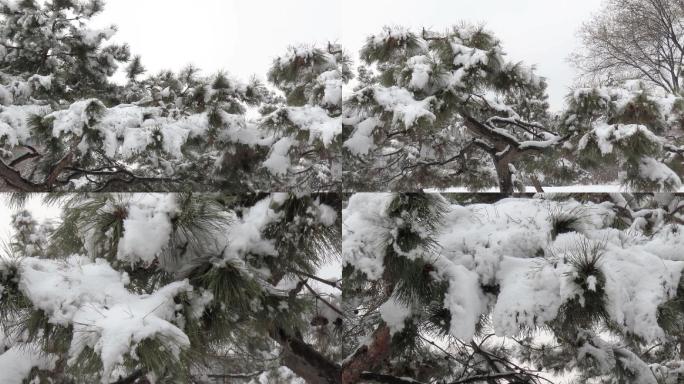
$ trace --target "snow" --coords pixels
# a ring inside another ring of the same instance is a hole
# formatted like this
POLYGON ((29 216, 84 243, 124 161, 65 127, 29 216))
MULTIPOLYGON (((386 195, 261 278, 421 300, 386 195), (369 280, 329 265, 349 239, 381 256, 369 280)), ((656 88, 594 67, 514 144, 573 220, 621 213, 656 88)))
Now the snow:
POLYGON ((645 252, 639 247, 635 250, 629 248, 625 249, 609 243, 606 250, 606 256, 600 269, 606 277, 606 284, 605 289, 608 300, 607 310, 613 320, 627 331, 639 336, 650 342, 661 339, 666 336, 658 324, 658 306, 674 296, 681 276, 682 262, 676 261, 664 260, 656 255, 645 252))
POLYGON ((7 7, 9 10, 13 11, 13 12, 18 10, 19 8, 17 3, 13 0, 0 0, 0 5, 7 7))
POLYGON ((325 226, 329 227, 334 225, 337 221, 338 215, 337 211, 333 208, 325 204, 320 203, 318 199, 314 204, 318 211, 316 212, 318 221, 325 226))
POLYGON ((561 294, 561 283, 565 270, 539 260, 508 257, 504 257, 500 266, 500 272, 497 277, 501 285, 501 293, 493 310, 494 328, 498 335, 516 335, 521 327, 534 328, 554 319, 563 301, 561 294))
POLYGON ((365 274, 369 280, 376 280, 382 277, 384 255, 383 242, 389 235, 389 229, 382 224, 387 220, 386 211, 394 195, 382 193, 359 193, 352 196, 349 200, 348 206, 343 211, 342 244, 342 252, 343 262, 353 265, 357 269, 365 274))
MULTIPOLYGON (((48 91, 52 89, 53 76, 51 75, 44 76, 36 74, 35 74, 28 78, 27 82, 30 83, 36 84, 43 88, 44 90, 48 91)), ((37 88, 35 85, 33 87, 37 88)))
POLYGON ((612 125, 604 123, 599 123, 594 127, 592 131, 602 154, 610 154, 613 150, 613 146, 618 142, 626 139, 640 133, 648 140, 655 143, 659 143, 660 139, 649 130, 646 126, 634 124, 616 124, 612 125))
POLYGON ((170 220, 178 211, 175 194, 145 194, 133 197, 128 206, 127 216, 123 223, 124 233, 118 244, 117 259, 133 263, 140 261, 144 263, 151 263, 168 243, 173 228, 170 220))
POLYGON ((275 175, 286 175, 290 166, 289 151, 294 142, 290 137, 283 137, 276 142, 272 147, 269 157, 263 162, 263 166, 271 173, 275 175))
POLYGON ((394 298, 391 298, 381 305, 378 309, 382 319, 386 323, 390 330, 390 334, 392 335, 403 330, 405 326, 405 320, 411 317, 411 313, 410 309, 394 298))
POLYGON ((342 125, 341 118, 334 118, 329 116, 326 110, 318 106, 311 106, 307 105, 302 107, 291 107, 287 109, 288 117, 292 123, 296 125, 301 129, 311 132, 309 143, 311 143, 316 139, 320 139, 324 146, 328 147, 336 137, 342 133, 342 125))
POLYGON ((429 83, 430 77, 432 70, 429 61, 429 57, 422 55, 410 57, 407 63, 408 68, 412 70, 411 78, 408 87, 414 90, 426 90, 429 83))
POLYGON ((110 28, 98 29, 91 29, 83 28, 78 31, 82 34, 83 41, 85 44, 93 47, 98 46, 102 40, 109 40, 116 32, 116 27, 108 27, 110 28))
POLYGON ((462 266, 451 263, 445 259, 440 259, 437 263, 437 268, 444 279, 449 282, 449 287, 444 299, 444 307, 450 311, 451 318, 455 320, 450 322, 450 334, 465 341, 470 341, 475 334, 475 328, 480 316, 486 309, 484 295, 480 294, 478 275, 462 266))
POLYGON ((274 209, 281 203, 285 195, 279 194, 275 194, 258 202, 255 205, 243 212, 243 217, 239 219, 231 225, 228 231, 228 244, 223 254, 225 260, 244 260, 247 255, 277 256, 277 253, 273 239, 263 239, 262 232, 266 226, 281 218, 282 213, 277 213, 274 209))
POLYGON ((401 41, 405 41, 409 39, 412 35, 411 31, 407 28, 402 26, 387 26, 383 28, 383 34, 374 35, 369 38, 368 43, 376 47, 386 44, 390 39, 395 40, 401 41))
MULTIPOLYGON (((226 128, 222 130, 219 135, 219 139, 225 142, 231 142, 241 143, 252 146, 262 142, 262 138, 256 125, 247 121, 246 117, 242 115, 231 114, 221 111, 221 118, 226 128)), ((197 136, 196 132, 193 136, 197 136)))
MULTIPOLYGON (((639 230, 638 221, 632 227, 621 231, 610 227, 615 219, 612 202, 596 203, 580 203, 571 199, 562 201, 539 198, 509 198, 490 204, 451 205, 436 238, 438 253, 429 256, 435 267, 434 276, 450 283, 444 304, 452 314, 450 334, 466 340, 472 338, 481 314, 491 312, 492 324, 498 336, 515 336, 523 329, 535 329, 554 319, 563 303, 575 298, 583 304, 586 292, 575 280, 577 275, 571 260, 582 254, 585 245, 598 247, 603 252, 596 267, 605 278, 605 292, 608 316, 623 330, 651 342, 664 338, 664 333, 657 323, 658 306, 672 298, 676 291, 684 264, 681 256, 670 250, 683 241, 680 234, 659 235, 657 244, 651 244, 650 237, 633 235, 639 230), (573 220, 570 231, 553 236, 554 220, 573 220), (484 293, 482 286, 498 285, 500 292, 497 296, 484 293)), ((374 280, 382 277, 384 253, 394 223, 387 218, 386 210, 393 195, 381 194, 355 194, 349 200, 348 206, 343 213, 343 260, 374 280)), ((596 276, 587 276, 586 291, 597 291, 599 282, 596 276)))
POLYGON ((343 83, 339 71, 335 70, 330 70, 320 74, 317 79, 318 83, 324 87, 324 93, 322 101, 323 105, 332 106, 337 106, 341 105, 342 99, 342 93, 343 83))
POLYGON ((124 137, 124 142, 122 152, 129 156, 136 154, 144 149, 146 145, 141 147, 140 142, 144 140, 139 137, 141 132, 137 128, 143 123, 145 110, 133 105, 120 105, 107 110, 97 125, 104 137, 104 145, 105 153, 111 157, 115 156, 118 150, 120 137, 124 137))
MULTIPOLYGON (((292 384, 306 384, 306 382, 301 378, 297 376, 289 369, 286 367, 282 366, 277 368, 275 374, 277 382, 282 382, 279 380, 285 380, 285 382, 292 384)), ((248 384, 270 384, 274 382, 274 379, 269 371, 267 371, 262 373, 257 377, 250 381, 248 384)))
POLYGON ((655 182, 659 185, 660 190, 665 190, 678 189, 683 185, 677 173, 664 164, 651 157, 644 157, 639 160, 639 173, 642 178, 655 182))
POLYGON ((4 139, 7 145, 11 147, 27 142, 31 135, 27 120, 29 115, 42 115, 48 112, 49 108, 44 106, 32 105, 21 106, 13 105, 0 107, 0 141, 4 139))
POLYGON ((44 355, 37 347, 21 344, 12 347, 0 354, 0 368, 2 384, 22 384, 31 371, 34 367, 43 370, 49 370, 54 368, 55 359, 44 355))
POLYGON ((372 86, 372 91, 376 102, 387 111, 392 113, 393 117, 392 122, 394 125, 401 121, 406 128, 410 128, 421 119, 425 119, 429 121, 434 121, 437 117, 430 111, 430 106, 434 98, 430 97, 420 100, 415 100, 412 93, 405 89, 394 86, 388 88, 380 86, 372 86))
POLYGON ((190 344, 186 335, 172 322, 175 318, 175 304, 173 298, 182 292, 190 292, 192 288, 187 281, 178 281, 162 287, 148 295, 140 295, 130 292, 126 287, 129 282, 128 276, 113 269, 106 261, 99 259, 94 261, 80 256, 72 256, 64 260, 52 260, 29 258, 22 259, 19 286, 22 291, 35 307, 44 311, 52 324, 72 325, 74 330, 69 351, 69 363, 73 363, 80 353, 87 347, 92 348, 102 361, 103 367, 102 383, 108 383, 112 373, 123 361, 125 354, 133 356, 132 352, 141 341, 153 338, 162 343, 171 353, 177 354, 190 344))
MULTIPOLYGON (((75 102, 65 109, 49 113, 49 107, 33 105, 0 107, 0 139, 5 138, 7 145, 12 146, 22 143, 31 138, 26 119, 32 114, 42 115, 53 120, 52 137, 59 137, 63 134, 70 133, 78 136, 83 135, 85 126, 96 132, 103 140, 102 146, 106 155, 113 159, 129 160, 145 152, 149 145, 160 139, 162 151, 176 159, 183 158, 183 148, 189 139, 205 136, 210 128, 207 112, 183 116, 177 119, 170 117, 162 117, 161 107, 142 107, 131 104, 122 104, 107 109, 97 98, 75 102)), ((221 111, 222 126, 218 129, 218 141, 223 142, 236 142, 251 145, 265 145, 262 135, 254 124, 248 124, 244 116, 225 113, 221 111)), ((313 137, 320 137, 327 144, 341 132, 341 121, 329 118, 324 119, 318 110, 292 113, 298 123, 313 132, 313 137)), ((79 147, 83 151, 90 149, 88 142, 83 141, 79 147)))
POLYGON ((356 128, 349 139, 345 141, 343 145, 354 155, 366 155, 371 149, 375 148, 374 141, 372 135, 375 128, 381 125, 380 120, 374 117, 370 117, 357 124, 356 128))
POLYGON ((489 62, 488 52, 475 48, 468 47, 457 41, 452 41, 451 45, 454 55, 453 65, 460 67, 467 71, 476 66, 486 66, 489 62))
MULTIPOLYGON (((545 193, 553 194, 556 193, 604 193, 627 192, 628 190, 626 187, 619 184, 594 184, 588 185, 576 184, 578 185, 554 186, 544 186, 545 193)), ((464 187, 453 187, 440 189, 430 188, 423 190, 427 193, 468 193, 473 192, 464 187)), ((499 188, 490 188, 488 189, 480 190, 481 193, 499 193, 499 188)), ((525 186, 525 193, 531 193, 533 194, 537 192, 534 186, 525 186)), ((680 188, 675 191, 684 192, 684 189, 680 188)))
POLYGON ((95 117, 96 110, 104 110, 106 107, 98 99, 87 99, 78 101, 70 105, 68 109, 56 111, 46 116, 46 118, 54 118, 52 133, 53 137, 59 137, 64 133, 71 133, 77 136, 83 135, 84 131, 84 127, 89 127, 91 119, 95 117))

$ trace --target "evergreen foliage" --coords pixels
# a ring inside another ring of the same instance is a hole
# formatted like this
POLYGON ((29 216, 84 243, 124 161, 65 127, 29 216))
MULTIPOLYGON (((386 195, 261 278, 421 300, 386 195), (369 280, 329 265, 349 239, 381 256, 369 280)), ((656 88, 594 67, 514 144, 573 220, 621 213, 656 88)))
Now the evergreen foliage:
POLYGON ((646 383, 675 383, 682 380, 680 305, 682 263, 676 250, 681 241, 683 200, 679 196, 666 194, 622 195, 553 195, 530 198, 466 199, 465 203, 456 195, 390 194, 353 194, 343 214, 343 248, 345 300, 355 337, 366 341, 343 365, 343 371, 359 367, 347 361, 363 356, 363 370, 356 376, 363 382, 423 383, 510 382, 541 383, 557 382, 646 383))
POLYGON ((150 74, 139 55, 131 56, 127 45, 106 44, 116 32, 116 27, 93 31, 89 26, 92 17, 103 10, 103 0, 7 1, 0 3, 0 134, 0 177, 2 189, 29 192, 54 191, 205 191, 226 190, 234 193, 277 190, 326 191, 340 186, 339 142, 342 84, 352 77, 347 58, 339 46, 330 44, 326 50, 315 48, 292 48, 287 55, 277 58, 266 76, 276 89, 269 88, 255 77, 244 82, 222 72, 207 76, 198 68, 189 66, 176 73, 168 70, 150 74), (126 83, 117 85, 110 79, 119 70, 125 74, 126 83), (282 91, 286 97, 276 96, 282 91))
POLYGON ((209 195, 185 193, 179 194, 120 194, 66 195, 53 202, 64 208, 56 226, 41 226, 24 211, 15 214, 11 253, 2 257, 0 309, 5 353, 25 353, 34 360, 36 369, 26 372, 26 381, 67 383, 96 382, 180 382, 209 383, 211 375, 234 377, 291 377, 298 366, 287 369, 290 344, 281 344, 283 335, 304 345, 313 344, 324 358, 341 359, 342 349, 337 341, 343 325, 336 280, 329 282, 317 275, 321 266, 339 257, 340 203, 338 195, 209 195))

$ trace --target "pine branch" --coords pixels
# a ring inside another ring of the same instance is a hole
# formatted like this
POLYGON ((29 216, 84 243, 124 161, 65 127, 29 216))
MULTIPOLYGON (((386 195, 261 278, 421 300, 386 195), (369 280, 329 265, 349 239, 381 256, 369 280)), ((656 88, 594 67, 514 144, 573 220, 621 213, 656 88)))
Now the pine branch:
POLYGON ((301 338, 292 336, 282 328, 276 327, 270 331, 270 337, 280 344, 283 348, 283 353, 282 362, 291 370, 296 374, 311 384, 342 384, 340 377, 340 367, 328 359, 310 345, 305 343, 301 338))
POLYGON ((45 192, 47 189, 42 185, 33 183, 21 176, 20 172, 7 165, 4 161, 0 160, 0 177, 11 187, 15 188, 19 192, 45 192))
POLYGON ((304 281, 304 286, 319 300, 321 301, 327 306, 342 317, 346 317, 346 315, 340 310, 322 297, 305 282, 304 281))

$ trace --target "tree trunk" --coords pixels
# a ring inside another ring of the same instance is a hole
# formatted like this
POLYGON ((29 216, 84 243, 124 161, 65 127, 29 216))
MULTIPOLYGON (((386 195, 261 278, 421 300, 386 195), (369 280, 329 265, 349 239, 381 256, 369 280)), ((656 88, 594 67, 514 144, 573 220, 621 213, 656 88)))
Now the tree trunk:
POLYGON ((509 162, 500 160, 495 162, 495 167, 497 174, 500 191, 502 194, 509 195, 513 195, 514 193, 513 176, 509 167, 509 162))

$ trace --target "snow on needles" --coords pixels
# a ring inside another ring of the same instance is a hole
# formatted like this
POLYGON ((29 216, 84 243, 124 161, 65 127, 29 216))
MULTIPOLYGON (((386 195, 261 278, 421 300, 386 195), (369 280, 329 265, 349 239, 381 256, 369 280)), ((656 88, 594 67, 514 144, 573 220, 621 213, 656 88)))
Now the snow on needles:
POLYGON ((100 358, 103 365, 103 383, 107 383, 114 369, 124 362, 124 356, 143 340, 153 338, 164 344, 167 349, 177 355, 181 348, 189 346, 189 340, 182 330, 172 323, 175 318, 175 304, 173 298, 183 292, 190 292, 192 288, 187 281, 175 282, 163 287, 148 295, 139 295, 130 292, 126 287, 129 281, 127 274, 116 271, 105 261, 100 259, 93 261, 85 257, 73 256, 63 260, 50 260, 29 258, 22 260, 19 287, 35 307, 44 311, 52 324, 73 325, 74 329, 69 355, 70 361, 74 360, 89 346, 100 358))
MULTIPOLYGON (((452 315, 450 334, 465 340, 472 338, 481 314, 490 314, 495 332, 501 336, 515 336, 520 330, 539 327, 556 318, 561 305, 575 299, 584 306, 585 295, 596 293, 598 284, 602 284, 608 316, 625 331, 653 341, 666 336, 657 321, 657 307, 675 296, 684 262, 672 250, 683 241, 681 234, 669 233, 652 237, 627 235, 639 229, 637 221, 630 229, 620 230, 610 227, 615 217, 612 209, 613 203, 580 203, 573 200, 564 201, 516 198, 502 200, 493 204, 451 205, 436 239, 439 251, 429 255, 435 268, 432 277, 448 282, 449 286, 443 305, 452 315), (594 275, 585 277, 584 288, 576 280, 581 278, 572 262, 579 256, 588 258, 587 249, 597 249, 601 255, 597 267, 603 278, 602 283, 594 275), (576 216, 571 231, 554 234, 554 219, 564 215, 576 216), (482 287, 499 285, 499 295, 486 294, 482 287)), ((353 266, 372 280, 381 278, 384 270, 384 251, 392 229, 386 211, 394 195, 384 194, 354 194, 343 214, 343 261, 353 266)), ((391 329, 400 330, 402 325, 396 324, 406 311, 391 310, 397 306, 388 304, 381 311, 383 319, 393 321, 391 329)))
POLYGON ((151 263, 169 241, 172 230, 171 220, 178 210, 176 202, 176 195, 168 194, 148 194, 140 196, 136 196, 128 205, 128 215, 124 222, 124 236, 119 240, 117 257, 121 260, 128 261, 132 263, 139 261, 146 263, 151 263))

